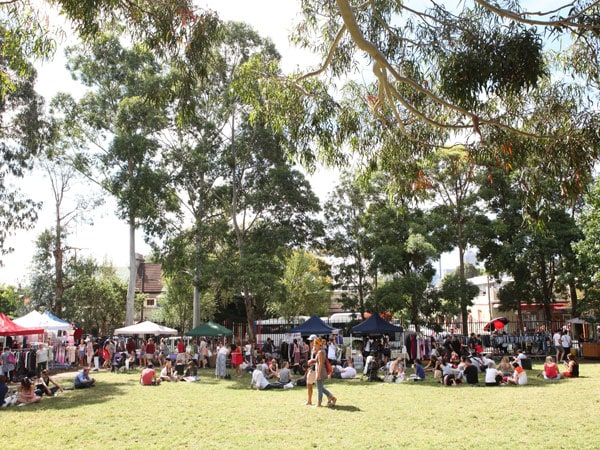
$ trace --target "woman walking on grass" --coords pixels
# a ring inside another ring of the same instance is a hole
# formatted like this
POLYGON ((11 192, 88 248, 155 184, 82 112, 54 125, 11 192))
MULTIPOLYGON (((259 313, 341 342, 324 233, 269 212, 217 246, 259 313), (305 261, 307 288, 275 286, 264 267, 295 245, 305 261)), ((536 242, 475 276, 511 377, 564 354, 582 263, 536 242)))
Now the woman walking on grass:
POLYGON ((321 407, 323 395, 327 395, 328 401, 327 406, 335 406, 337 399, 332 393, 325 388, 324 382, 328 377, 327 367, 325 361, 327 357, 323 348, 323 339, 317 338, 313 340, 314 351, 316 355, 316 382, 318 394, 317 399, 317 407, 321 407))

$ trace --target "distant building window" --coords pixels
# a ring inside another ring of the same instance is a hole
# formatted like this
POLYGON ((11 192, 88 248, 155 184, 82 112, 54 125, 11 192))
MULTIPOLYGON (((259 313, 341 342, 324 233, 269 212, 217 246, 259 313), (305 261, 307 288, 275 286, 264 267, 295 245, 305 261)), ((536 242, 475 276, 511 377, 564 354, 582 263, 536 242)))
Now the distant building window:
POLYGON ((146 302, 146 306, 150 307, 154 307, 155 305, 155 299, 147 299, 146 302))

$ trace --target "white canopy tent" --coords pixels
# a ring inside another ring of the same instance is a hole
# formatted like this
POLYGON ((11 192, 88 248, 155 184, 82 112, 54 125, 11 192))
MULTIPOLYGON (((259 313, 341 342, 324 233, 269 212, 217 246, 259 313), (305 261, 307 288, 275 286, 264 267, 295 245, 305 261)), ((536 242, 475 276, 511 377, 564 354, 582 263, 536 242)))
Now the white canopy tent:
POLYGON ((141 335, 145 334, 160 335, 174 335, 179 333, 176 329, 171 328, 149 321, 145 321, 137 324, 132 325, 116 329, 114 332, 115 335, 141 335))
POLYGON ((13 322, 23 327, 32 328, 42 328, 47 331, 67 330, 72 328, 71 324, 61 320, 57 320, 45 314, 42 314, 34 310, 19 318, 14 319, 13 322))

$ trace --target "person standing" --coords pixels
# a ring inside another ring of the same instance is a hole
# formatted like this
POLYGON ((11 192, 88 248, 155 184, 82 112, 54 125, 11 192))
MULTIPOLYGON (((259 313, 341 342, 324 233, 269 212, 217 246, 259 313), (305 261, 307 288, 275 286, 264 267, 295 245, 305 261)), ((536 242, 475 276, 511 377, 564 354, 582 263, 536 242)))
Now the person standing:
POLYGON ((327 357, 329 361, 332 365, 336 365, 337 363, 337 347, 333 335, 331 335, 327 346, 327 357))
POLYGON ((83 339, 80 339, 77 349, 78 364, 81 369, 85 364, 86 346, 86 344, 83 339))
MULTIPOLYGON (((199 364, 202 368, 206 368, 208 353, 208 348, 206 339, 203 336, 200 341, 199 348, 198 353, 199 351, 199 358, 198 362, 199 364)), ((241 347, 240 350, 241 352, 241 347)))
POLYGON ((572 341, 570 336, 568 330, 563 330, 561 338, 561 343, 563 350, 563 357, 566 361, 570 353, 572 341))
POLYGON ((166 365, 168 354, 169 356, 169 348, 166 340, 163 336, 160 341, 159 348, 158 353, 159 351, 159 355, 158 357, 161 368, 162 368, 166 365))
POLYGON ((327 395, 328 400, 327 406, 336 406, 337 398, 328 390, 324 387, 324 382, 329 376, 326 365, 327 356, 322 347, 324 342, 319 338, 313 339, 314 352, 316 356, 315 360, 316 382, 318 394, 316 407, 321 407, 323 395, 327 395))
POLYGON ((1 366, 3 375, 5 375, 6 379, 10 382, 13 377, 13 372, 16 366, 16 358, 15 354, 11 351, 9 347, 5 347, 1 356, 2 362, 1 366))
POLYGON ((561 361, 564 356, 564 350, 562 346, 561 338, 561 334, 559 330, 557 329, 554 334, 553 337, 553 343, 556 350, 556 360, 557 362, 561 361))
POLYGON ((236 377, 242 377, 242 372, 241 365, 243 361, 242 352, 241 342, 238 338, 235 343, 232 347, 231 360, 231 364, 234 368, 236 373, 236 377))
POLYGON ((312 405, 313 386, 316 381, 316 374, 315 367, 316 359, 314 342, 318 337, 315 335, 311 335, 308 339, 309 342, 311 342, 311 351, 310 358, 306 364, 305 378, 307 389, 307 400, 306 405, 312 405))
POLYGON ((253 358, 253 350, 254 350, 252 341, 248 340, 245 345, 244 349, 244 353, 245 361, 250 367, 253 367, 254 363, 253 358))
POLYGON ((148 364, 153 363, 153 361, 155 357, 156 350, 156 346, 153 338, 149 338, 146 344, 146 363, 148 364))
POLYGON ((126 352, 128 353, 130 360, 131 358, 135 362, 137 346, 136 343, 133 338, 129 337, 127 340, 126 347, 126 352))
POLYGON ((292 340, 294 344, 293 365, 295 367, 300 367, 301 359, 301 344, 298 343, 297 339, 292 340))
POLYGON ((86 356, 88 368, 91 369, 93 362, 95 352, 93 344, 90 338, 89 337, 85 339, 86 347, 86 356))
POLYGON ((221 379, 225 377, 226 373, 226 360, 227 356, 230 352, 230 346, 223 344, 217 349, 217 355, 215 367, 215 375, 217 379, 221 378, 221 379))

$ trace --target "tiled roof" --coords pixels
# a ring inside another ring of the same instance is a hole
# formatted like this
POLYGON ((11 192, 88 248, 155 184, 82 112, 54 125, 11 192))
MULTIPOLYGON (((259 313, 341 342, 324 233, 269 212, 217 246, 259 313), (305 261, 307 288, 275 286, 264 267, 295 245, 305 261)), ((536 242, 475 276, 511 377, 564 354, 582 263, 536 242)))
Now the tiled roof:
POLYGON ((152 294, 153 293, 161 293, 163 289, 161 265, 157 263, 152 263, 140 262, 137 272, 136 281, 136 292, 152 294))

